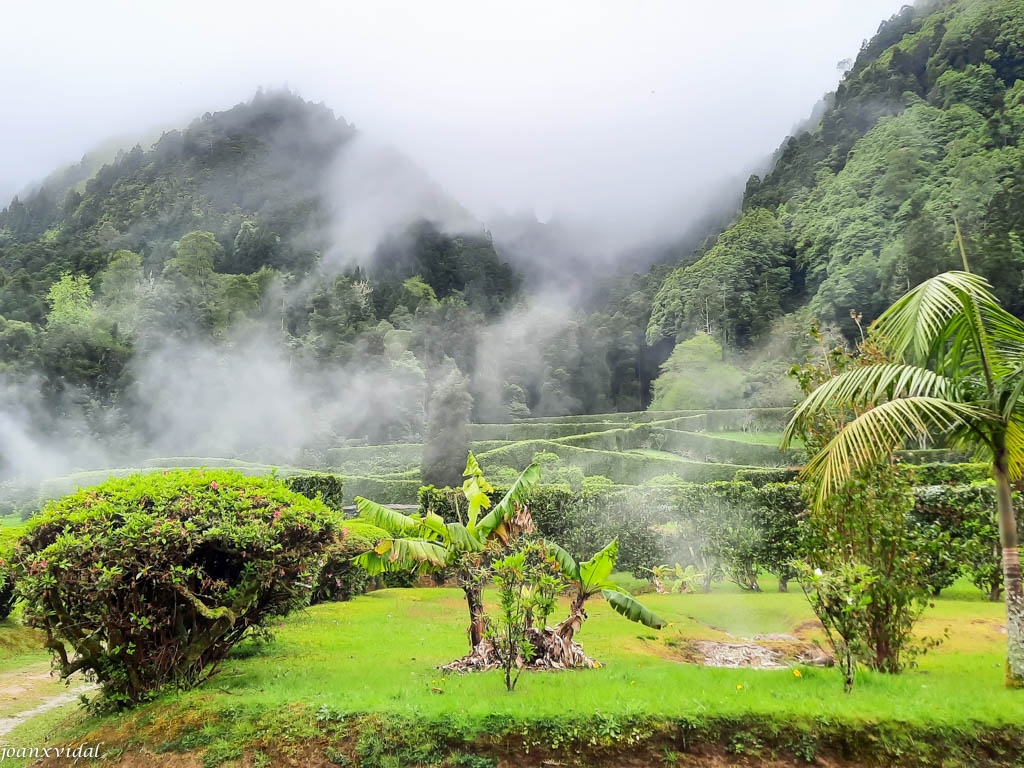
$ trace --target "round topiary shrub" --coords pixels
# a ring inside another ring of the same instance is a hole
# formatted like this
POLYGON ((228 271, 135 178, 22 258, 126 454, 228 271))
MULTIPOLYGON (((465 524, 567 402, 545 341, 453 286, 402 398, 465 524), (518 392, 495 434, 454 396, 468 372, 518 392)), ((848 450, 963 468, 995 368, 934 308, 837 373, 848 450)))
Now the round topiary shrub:
POLYGON ((325 554, 325 563, 317 579, 313 592, 312 603, 346 601, 355 596, 365 593, 371 584, 371 578, 364 569, 353 562, 354 558, 374 548, 378 542, 391 536, 388 532, 363 520, 348 520, 343 523, 342 531, 337 540, 328 547, 325 554))
POLYGON ((248 477, 230 470, 177 470, 110 480, 52 502, 30 527, 11 557, 29 623, 44 630, 63 678, 81 669, 101 683, 106 704, 120 706, 145 700, 165 686, 190 687, 207 678, 237 642, 250 633, 262 633, 267 620, 306 603, 325 548, 336 536, 339 520, 321 503, 290 491, 277 479, 248 477))

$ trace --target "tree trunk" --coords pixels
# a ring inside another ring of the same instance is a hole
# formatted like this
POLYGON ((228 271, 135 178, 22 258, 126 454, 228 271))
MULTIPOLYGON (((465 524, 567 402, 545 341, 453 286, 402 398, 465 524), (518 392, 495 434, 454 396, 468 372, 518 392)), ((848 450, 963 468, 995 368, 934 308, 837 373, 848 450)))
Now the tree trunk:
POLYGON ((997 489, 997 505, 1007 616, 1007 635, 1008 639, 1006 681, 1007 687, 1024 687, 1024 591, 1018 547, 1018 540, 1015 516, 1012 504, 1011 487, 1008 475, 1006 449, 1001 447, 996 451, 994 470, 997 489))
POLYGON ((471 654, 484 638, 486 628, 484 607, 482 595, 482 586, 475 584, 463 584, 463 590, 466 598, 470 616, 470 623, 468 632, 470 647, 471 654))

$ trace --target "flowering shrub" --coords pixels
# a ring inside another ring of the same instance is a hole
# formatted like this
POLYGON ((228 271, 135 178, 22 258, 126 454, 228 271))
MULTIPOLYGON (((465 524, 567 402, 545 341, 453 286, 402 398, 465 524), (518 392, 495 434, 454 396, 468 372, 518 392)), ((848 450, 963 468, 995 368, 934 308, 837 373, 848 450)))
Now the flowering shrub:
POLYGON ((306 603, 324 549, 337 531, 336 516, 321 503, 289 491, 278 479, 246 477, 234 471, 178 470, 116 479, 77 492, 49 505, 31 524, 12 556, 19 594, 25 599, 27 620, 46 632, 48 646, 64 678, 81 669, 101 683, 107 705, 119 706, 144 700, 165 686, 189 687, 208 677, 236 643, 250 633, 262 632, 267 620, 306 603))

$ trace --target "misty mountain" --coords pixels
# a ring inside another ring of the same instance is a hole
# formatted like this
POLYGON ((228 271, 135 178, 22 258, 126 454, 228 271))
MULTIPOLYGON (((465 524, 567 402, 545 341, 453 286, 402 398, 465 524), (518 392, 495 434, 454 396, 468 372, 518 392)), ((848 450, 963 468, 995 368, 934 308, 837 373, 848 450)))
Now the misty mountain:
MULTIPOLYGON (((97 169, 91 157, 49 178, 24 199, 15 198, 0 214, 0 305, 5 318, 40 323, 47 310, 42 296, 64 271, 95 276, 118 250, 140 253, 146 272, 158 272, 173 255, 174 244, 189 231, 211 231, 220 246, 214 270, 227 274, 251 274, 266 268, 302 275, 327 260, 334 271, 357 267, 373 272, 376 248, 389 239, 386 276, 399 282, 420 272, 449 273, 460 291, 475 275, 460 275, 475 259, 448 255, 444 266, 429 264, 435 255, 445 259, 445 248, 433 242, 421 253, 428 228, 443 240, 452 232, 472 232, 475 248, 489 249, 481 226, 398 151, 366 146, 369 141, 325 106, 307 103, 289 92, 259 92, 250 102, 194 120, 186 129, 166 132, 148 151, 138 145, 97 169)), ((443 278, 434 287, 441 297, 450 291, 443 278)), ((495 268, 507 271, 489 250, 495 268)))
POLYGON ((708 331, 729 347, 748 348, 766 340, 777 320, 798 309, 838 327, 852 340, 859 332, 850 310, 862 313, 865 324, 911 286, 938 272, 963 267, 953 219, 962 227, 970 268, 988 277, 1007 308, 1024 315, 1024 9, 1022 0, 942 0, 909 5, 882 26, 865 46, 813 125, 782 143, 765 178, 750 177, 739 217, 694 264, 683 263, 668 277, 655 299, 647 340, 686 338, 698 331, 708 331))

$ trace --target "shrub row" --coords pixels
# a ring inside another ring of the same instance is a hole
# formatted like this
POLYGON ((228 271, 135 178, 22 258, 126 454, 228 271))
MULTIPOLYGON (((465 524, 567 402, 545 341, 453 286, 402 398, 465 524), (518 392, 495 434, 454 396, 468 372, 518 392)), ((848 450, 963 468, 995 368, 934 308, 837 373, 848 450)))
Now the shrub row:
POLYGON ((789 466, 801 464, 805 461, 805 451, 790 449, 784 451, 775 446, 753 443, 749 443, 685 431, 666 429, 663 434, 653 436, 663 449, 701 461, 760 466, 789 466))
POLYGON ((603 422, 634 424, 684 417, 706 416, 704 429, 708 431, 777 431, 782 429, 788 421, 791 408, 774 408, 704 410, 644 411, 553 417, 537 417, 519 420, 516 424, 569 424, 603 422))
POLYGON ((727 464, 712 464, 676 459, 582 448, 555 441, 525 441, 489 451, 477 456, 485 467, 501 467, 520 468, 529 464, 536 453, 545 452, 554 453, 567 464, 579 467, 588 475, 600 475, 608 478, 618 485, 637 485, 662 475, 675 475, 682 479, 697 482, 706 482, 731 479, 737 471, 746 467, 727 464))
POLYGON ((373 477, 367 476, 345 476, 346 497, 350 500, 358 496, 373 500, 383 504, 415 504, 417 500, 417 495, 422 483, 416 472, 417 477, 406 477, 384 476, 373 477))

